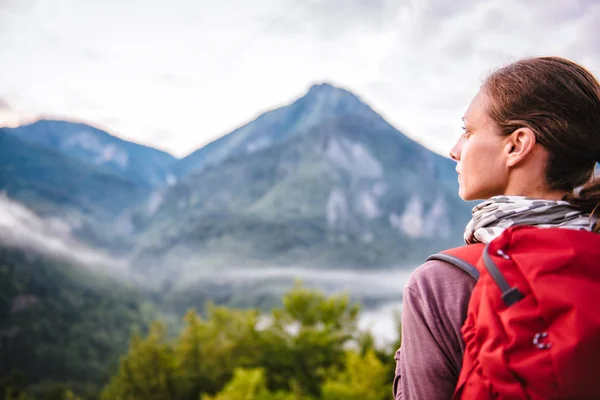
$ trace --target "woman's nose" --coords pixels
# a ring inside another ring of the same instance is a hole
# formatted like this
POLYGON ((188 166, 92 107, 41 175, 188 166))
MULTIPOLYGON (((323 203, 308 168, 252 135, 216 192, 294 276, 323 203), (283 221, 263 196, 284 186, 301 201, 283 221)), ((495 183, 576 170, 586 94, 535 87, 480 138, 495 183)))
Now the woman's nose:
POLYGON ((450 151, 449 156, 450 154, 451 159, 458 162, 460 159, 461 144, 461 140, 458 140, 456 144, 454 145, 450 151))

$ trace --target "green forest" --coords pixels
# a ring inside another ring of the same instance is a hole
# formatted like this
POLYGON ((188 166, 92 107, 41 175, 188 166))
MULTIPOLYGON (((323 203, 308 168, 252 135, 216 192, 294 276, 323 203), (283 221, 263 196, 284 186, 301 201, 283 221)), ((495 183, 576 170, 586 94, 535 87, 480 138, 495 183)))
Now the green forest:
POLYGON ((343 294, 327 296, 298 282, 282 299, 278 306, 269 310, 241 309, 207 302, 201 310, 191 309, 181 318, 163 310, 155 294, 147 293, 97 273, 24 252, 4 250, 0 254, 0 389, 4 399, 19 400, 105 399, 158 400, 316 400, 320 399, 375 400, 390 398, 395 365, 393 355, 400 343, 400 327, 398 323, 398 341, 384 348, 377 347, 374 336, 358 327, 361 306, 343 294))

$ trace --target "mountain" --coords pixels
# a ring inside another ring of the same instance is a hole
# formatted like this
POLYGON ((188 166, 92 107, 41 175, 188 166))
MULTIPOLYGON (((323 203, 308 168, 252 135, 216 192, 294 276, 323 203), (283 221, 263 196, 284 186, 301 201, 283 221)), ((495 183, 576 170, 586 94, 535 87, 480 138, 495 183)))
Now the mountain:
POLYGON ((428 150, 402 134, 351 92, 328 84, 318 84, 295 102, 262 115, 257 119, 177 162, 167 154, 123 141, 86 125, 59 121, 43 121, 15 129, 0 129, 0 392, 4 392, 10 372, 22 371, 31 392, 43 393, 50 382, 64 382, 79 392, 95 392, 114 371, 134 326, 145 327, 151 318, 185 310, 192 304, 201 309, 207 299, 222 304, 270 308, 278 304, 282 292, 299 270, 327 293, 342 288, 371 305, 398 300, 403 274, 432 252, 462 243, 462 229, 469 217, 470 206, 459 200, 453 162, 428 150), (381 284, 354 271, 379 268, 383 271, 369 271, 394 285, 381 284), (130 274, 144 277, 143 283, 160 284, 141 290, 130 274), (354 281, 341 279, 351 268, 354 281), (347 283, 368 288, 354 292, 347 283), (399 266, 407 270, 389 271, 382 268, 399 266))
POLYGON ((428 150, 401 133, 352 93, 326 84, 314 85, 302 98, 287 106, 264 114, 252 122, 183 159, 176 167, 188 172, 185 178, 165 191, 155 194, 149 214, 138 219, 139 245, 136 258, 139 271, 180 282, 189 282, 211 268, 294 265, 298 266, 366 268, 403 265, 414 266, 432 252, 461 242, 463 228, 470 215, 470 206, 459 199, 454 162, 428 150))
POLYGON ((375 117, 374 112, 358 98, 346 90, 335 87, 327 83, 320 83, 312 86, 306 95, 289 105, 262 114, 257 119, 210 143, 177 162, 174 169, 178 176, 183 177, 193 170, 198 170, 208 165, 215 165, 235 155, 257 152, 262 149, 281 142, 299 132, 307 131, 323 122, 332 118, 347 115, 362 115, 375 117))
POLYGON ((153 188, 165 185, 174 178, 170 171, 171 166, 177 159, 166 152, 120 139, 104 131, 85 124, 66 121, 50 120, 40 120, 34 123, 10 129, 5 128, 6 132, 14 134, 21 140, 53 150, 93 167, 99 167, 119 175, 123 178, 131 181, 140 186, 153 188))
POLYGON ((93 167, 49 149, 23 141, 0 127, 0 191, 10 198, 18 201, 43 216, 52 216, 60 219, 76 232, 79 238, 89 243, 108 248, 122 248, 122 252, 128 248, 129 234, 129 220, 127 210, 134 208, 144 200, 149 193, 149 189, 142 187, 119 175, 101 168, 93 167))
POLYGON ((83 214, 93 215, 100 219, 112 218, 123 210, 139 202, 148 192, 124 177, 98 168, 92 167, 43 147, 22 141, 4 128, 0 128, 0 190, 43 214, 51 214, 69 210, 76 210, 83 214))

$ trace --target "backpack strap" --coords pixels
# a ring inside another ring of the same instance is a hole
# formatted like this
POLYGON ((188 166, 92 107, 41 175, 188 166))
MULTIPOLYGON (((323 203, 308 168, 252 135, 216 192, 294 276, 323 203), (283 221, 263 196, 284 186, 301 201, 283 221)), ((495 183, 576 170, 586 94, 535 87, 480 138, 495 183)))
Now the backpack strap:
POLYGON ((479 271, 475 266, 482 255, 484 248, 483 244, 478 243, 478 244, 467 245, 446 250, 430 256, 427 260, 438 260, 446 262, 464 271, 477 281, 480 275, 479 271))
MULTIPOLYGON (((502 293, 502 299, 507 306, 510 306, 515 303, 524 298, 524 294, 515 287, 511 287, 496 264, 490 256, 488 249, 489 243, 485 248, 483 254, 484 265, 492 278, 502 293)), ((508 259, 508 256, 501 251, 503 250, 497 250, 497 254, 508 259)))

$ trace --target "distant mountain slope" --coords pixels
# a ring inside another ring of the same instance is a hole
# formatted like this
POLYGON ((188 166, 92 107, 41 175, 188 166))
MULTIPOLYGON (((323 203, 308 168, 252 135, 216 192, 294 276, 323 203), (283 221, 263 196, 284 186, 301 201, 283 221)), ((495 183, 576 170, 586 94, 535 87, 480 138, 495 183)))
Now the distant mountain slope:
MULTIPOLYGON (((456 176, 453 162, 430 151, 403 135, 351 93, 328 85, 312 87, 307 95, 287 107, 269 112, 207 147, 197 169, 190 167, 188 178, 155 197, 151 215, 140 219, 139 227, 141 231, 138 259, 140 269, 155 267, 154 272, 163 276, 185 280, 209 267, 237 265, 282 265, 370 267, 389 265, 410 265, 423 260, 427 253, 462 242, 462 231, 471 207, 458 198, 456 176), (301 110, 311 110, 308 116, 298 117, 299 113, 290 110, 302 103, 301 110), (248 144, 274 137, 259 148, 248 149, 248 144), (278 122, 268 129, 255 127, 271 120, 278 122), (353 106, 344 109, 340 104, 353 106)), ((199 158, 203 151, 194 153, 199 158)))
POLYGON ((88 165, 96 167, 100 167, 117 174, 141 186, 152 188, 165 185, 168 181, 174 179, 170 171, 171 166, 177 159, 166 152, 120 139, 104 131, 85 124, 56 120, 41 120, 34 123, 11 129, 4 129, 24 141, 54 150, 88 165))
POLYGON ((104 169, 87 165, 52 150, 22 141, 16 136, 0 128, 0 191, 12 199, 20 202, 40 215, 54 217, 68 225, 78 238, 90 244, 122 253, 130 249, 131 235, 130 211, 142 203, 150 193, 150 189, 136 184, 125 177, 104 169))
POLYGON ((333 119, 348 115, 362 115, 375 117, 375 113, 357 97, 346 90, 335 87, 327 83, 313 85, 304 96, 289 105, 266 112, 251 122, 203 147, 177 162, 175 166, 176 173, 181 177, 186 176, 189 172, 200 169, 209 165, 214 165, 230 157, 247 153, 252 153, 285 140, 298 132, 307 131, 326 120, 333 119))
POLYGON ((43 147, 25 142, 1 128, 0 133, 0 191, 6 192, 9 196, 24 203, 42 214, 48 214, 72 211, 102 219, 115 217, 123 210, 136 204, 147 194, 147 190, 139 187, 125 177, 100 169, 92 167, 43 147))

